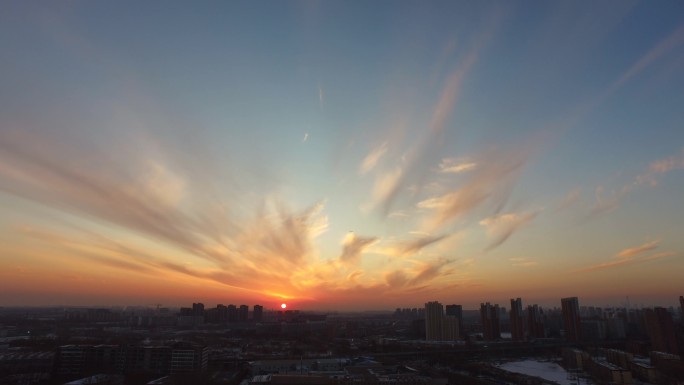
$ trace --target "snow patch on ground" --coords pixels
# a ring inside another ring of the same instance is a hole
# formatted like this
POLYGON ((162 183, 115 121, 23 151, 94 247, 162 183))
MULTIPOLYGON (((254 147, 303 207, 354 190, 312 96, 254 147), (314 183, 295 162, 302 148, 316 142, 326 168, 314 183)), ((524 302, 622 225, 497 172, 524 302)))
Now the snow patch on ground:
MULTIPOLYGON (((544 362, 533 360, 520 361, 508 362, 496 365, 497 367, 506 371, 537 377, 547 380, 556 382, 561 385, 575 385, 577 384, 576 380, 569 379, 566 370, 559 365, 553 362, 544 362)), ((586 380, 582 379, 582 384, 586 384, 586 380)))

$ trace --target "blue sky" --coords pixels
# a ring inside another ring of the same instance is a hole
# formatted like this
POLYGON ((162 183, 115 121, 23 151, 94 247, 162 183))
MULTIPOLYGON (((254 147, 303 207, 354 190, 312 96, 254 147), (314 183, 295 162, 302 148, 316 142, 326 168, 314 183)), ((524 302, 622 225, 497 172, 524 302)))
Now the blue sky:
POLYGON ((466 303, 505 301, 510 296, 551 304, 561 296, 578 295, 588 303, 616 303, 628 295, 661 304, 673 304, 684 288, 673 272, 682 270, 682 193, 684 186, 684 4, 676 1, 478 2, 129 2, 10 2, 0 16, 0 191, 0 266, 10 289, 0 296, 1 304, 174 302, 205 298, 209 302, 288 300, 312 308, 334 303, 346 308, 417 305, 429 300, 466 303))

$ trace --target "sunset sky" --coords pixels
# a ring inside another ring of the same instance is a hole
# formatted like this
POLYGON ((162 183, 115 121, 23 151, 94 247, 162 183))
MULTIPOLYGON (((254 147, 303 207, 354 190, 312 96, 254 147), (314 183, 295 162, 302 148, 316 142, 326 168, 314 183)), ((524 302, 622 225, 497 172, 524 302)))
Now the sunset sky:
POLYGON ((684 287, 684 1, 633 2, 621 1, 303 1, 139 2, 107 1, 9 1, 0 8, 0 305, 119 305, 260 304, 273 309, 282 302, 299 309, 386 309, 421 306, 432 299, 472 308, 484 301, 506 304, 510 297, 522 297, 524 304, 560 305, 560 297, 579 296, 581 305, 622 305, 628 296, 632 304, 675 305, 684 287))

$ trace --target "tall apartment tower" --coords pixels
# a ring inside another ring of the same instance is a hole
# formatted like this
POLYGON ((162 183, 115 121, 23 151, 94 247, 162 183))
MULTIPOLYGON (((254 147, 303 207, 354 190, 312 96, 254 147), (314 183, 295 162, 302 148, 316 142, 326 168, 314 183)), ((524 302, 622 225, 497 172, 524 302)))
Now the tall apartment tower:
POLYGON ((545 327, 542 312, 538 305, 535 304, 527 307, 527 330, 529 339, 544 338, 545 336, 545 327))
POLYGON ((581 323, 578 299, 577 297, 570 297, 561 299, 563 321, 565 333, 565 340, 573 342, 577 342, 581 340, 581 323))
POLYGON ((680 308, 680 320, 684 325, 684 296, 680 296, 679 298, 680 308))
MULTIPOLYGON (((454 317, 456 321, 456 331, 453 339, 451 338, 445 338, 448 340, 455 340, 460 339, 460 330, 463 324, 462 305, 453 304, 445 306, 445 314, 446 318, 454 317)), ((451 330, 452 328, 451 324, 449 324, 448 329, 451 330)), ((447 322, 452 322, 451 320, 447 322)))
POLYGON ((525 336, 524 332, 523 311, 521 297, 516 299, 510 299, 511 306, 510 315, 511 331, 512 341, 523 341, 525 336))
POLYGON ((227 308, 227 312, 228 322, 232 323, 237 322, 238 318, 238 313, 236 305, 232 304, 229 304, 227 308))
POLYGON ((204 316, 204 304, 202 303, 193 303, 193 308, 192 306, 194 316, 204 316))
POLYGON ((480 313, 483 332, 483 340, 488 341, 496 340, 501 338, 500 327, 499 315, 500 311, 498 305, 492 305, 488 302, 486 303, 481 303, 480 313))
POLYGON ((254 322, 261 322, 263 318, 263 306, 259 305, 254 305, 253 310, 253 318, 254 322))
POLYGON ((425 314, 426 336, 426 340, 433 341, 442 340, 442 323, 444 315, 443 312, 443 305, 436 301, 425 303, 425 314))
POLYGON ((248 318, 248 313, 249 307, 246 305, 240 305, 240 306, 238 309, 238 321, 241 322, 247 322, 248 318))
POLYGON ((462 305, 452 304, 453 305, 449 305, 445 306, 445 314, 448 316, 452 316, 456 317, 459 321, 461 324, 462 322, 462 305))
POLYGON ((671 314, 665 308, 659 307, 652 309, 644 309, 644 319, 647 333, 651 342, 652 350, 674 354, 679 354, 673 319, 671 314))

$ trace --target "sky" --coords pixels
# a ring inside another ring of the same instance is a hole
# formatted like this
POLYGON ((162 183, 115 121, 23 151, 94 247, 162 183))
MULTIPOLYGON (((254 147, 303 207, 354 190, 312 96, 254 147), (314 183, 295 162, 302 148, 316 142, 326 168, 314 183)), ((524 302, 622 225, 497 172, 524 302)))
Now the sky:
POLYGON ((678 1, 376 1, 237 1, 225 2, 145 1, 10 1, 1 5, 0 26, 0 306, 117 305, 261 304, 271 309, 286 301, 291 309, 357 310, 417 307, 434 300, 475 308, 481 302, 506 304, 510 298, 521 297, 524 304, 560 305, 560 297, 579 296, 580 305, 675 305, 684 288, 684 2, 678 1))

